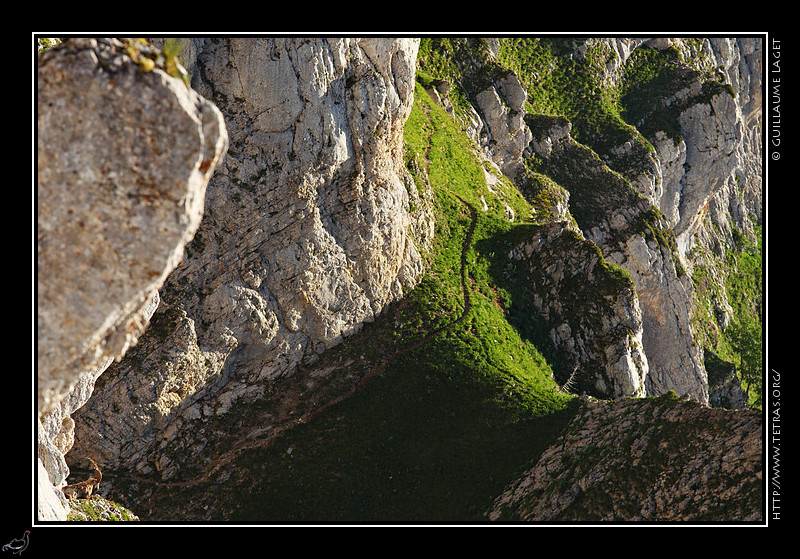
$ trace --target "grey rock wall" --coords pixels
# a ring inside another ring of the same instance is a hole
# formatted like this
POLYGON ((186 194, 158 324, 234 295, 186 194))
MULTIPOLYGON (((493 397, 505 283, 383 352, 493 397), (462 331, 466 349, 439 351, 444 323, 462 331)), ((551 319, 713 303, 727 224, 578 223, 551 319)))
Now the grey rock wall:
MULTIPOLYGON (((681 137, 678 141, 659 128, 646 138, 656 148, 653 154, 634 136, 596 156, 572 141, 568 121, 528 116, 523 124, 518 118, 525 94, 512 74, 494 82, 487 90, 471 94, 479 122, 471 128, 477 141, 511 178, 521 177, 522 159, 534 154, 570 194, 570 210, 586 237, 601 248, 606 259, 627 269, 634 280, 643 318, 643 342, 649 366, 646 384, 648 394, 661 394, 671 390, 708 402, 708 383, 701 350, 695 343, 690 321, 694 295, 690 275, 692 264, 691 248, 698 245, 719 251, 719 230, 730 239, 732 225, 746 232, 761 221, 760 111, 761 107, 761 44, 757 38, 719 38, 685 41, 677 38, 596 38, 575 46, 573 56, 579 60, 596 43, 615 55, 607 57, 602 80, 610 87, 620 84, 627 59, 637 47, 678 49, 695 67, 684 66, 676 70, 675 88, 661 91, 653 107, 654 114, 673 111, 681 137), (725 85, 709 84, 709 75, 725 85)), ((496 41, 489 40, 493 54, 497 53, 496 41)))
POLYGON ((509 258, 518 262, 516 274, 524 276, 530 306, 543 322, 549 337, 559 354, 559 371, 555 378, 566 391, 589 394, 601 398, 637 397, 644 396, 648 367, 642 344, 642 315, 633 282, 625 272, 608 264, 595 244, 585 239, 578 229, 565 220, 546 224, 536 229, 530 239, 514 248, 509 258))
MULTIPOLYGON (((678 259, 687 274, 681 282, 670 282, 670 290, 659 290, 674 301, 679 301, 680 331, 690 333, 689 321, 695 296, 692 284, 686 280, 697 261, 708 265, 704 258, 708 252, 723 256, 726 246, 735 246, 733 228, 751 234, 754 225, 762 224, 761 144, 762 62, 763 46, 758 38, 710 38, 696 42, 673 39, 645 40, 645 44, 655 48, 675 47, 695 68, 690 73, 684 69, 679 88, 663 90, 655 111, 675 111, 681 137, 677 142, 660 129, 647 138, 657 150, 647 172, 625 176, 662 211, 675 235, 678 259), (710 76, 725 86, 707 83, 710 76)), ((631 50, 641 40, 621 40, 619 64, 623 64, 631 50)), ((659 381, 657 369, 653 379, 660 387, 670 387, 665 374, 659 381)), ((719 289, 724 298, 718 304, 722 309, 728 305, 723 289, 719 289)))
MULTIPOLYGON (((192 90, 160 70, 146 71, 118 43, 75 40, 48 54, 40 61, 38 118, 39 394, 40 477, 40 515, 60 518, 58 487, 69 472, 62 455, 71 449, 71 465, 93 456, 101 466, 128 475, 178 481, 211 441, 222 441, 227 433, 206 431, 208 418, 222 419, 240 402, 255 402, 280 390, 280 382, 371 321, 415 284, 424 269, 422 256, 433 235, 431 203, 412 181, 402 165, 403 127, 412 102, 417 39, 250 38, 184 39, 181 57, 191 77, 192 90)), ((736 93, 703 97, 695 84, 664 94, 664 104, 680 104, 681 143, 656 131, 644 169, 619 166, 624 177, 605 166, 639 158, 641 145, 630 141, 598 156, 571 139, 568 122, 523 120, 525 90, 510 72, 476 95, 471 128, 486 154, 512 179, 525 176, 524 158, 536 154, 571 195, 557 202, 561 223, 549 227, 510 256, 530 265, 532 251, 550 260, 537 284, 544 296, 537 307, 551 319, 550 336, 574 362, 600 371, 581 383, 611 396, 658 394, 673 390, 705 403, 709 400, 706 374, 690 328, 692 285, 684 270, 694 243, 714 243, 706 224, 746 227, 760 219, 760 44, 742 39, 713 39, 694 47, 724 74, 736 93), (607 260, 628 269, 636 288, 606 299, 599 325, 566 320, 564 280, 595 279, 607 260), (566 230, 577 235, 573 248, 560 260, 556 250, 566 230), (592 261, 582 249, 596 244, 605 260, 592 261), (566 223, 575 217, 581 234, 566 223)), ((618 79, 621 65, 636 45, 687 47, 679 40, 615 39, 608 43, 620 56, 606 68, 609 85, 618 79)))
POLYGON ((682 272, 668 224, 654 209, 649 199, 634 190, 630 183, 606 166, 598 155, 573 140, 563 119, 547 117, 531 118, 527 121, 534 130, 532 147, 550 176, 570 192, 570 209, 585 237, 600 248, 605 259, 627 270, 633 279, 642 317, 642 343, 648 366, 644 382, 645 394, 660 394, 672 390, 702 402, 708 399, 707 380, 699 349, 693 341, 689 320, 691 307, 691 280, 682 272))
POLYGON ((230 138, 228 154, 209 184, 203 221, 180 266, 161 290, 162 302, 149 330, 126 360, 110 368, 101 378, 91 400, 78 413, 74 460, 96 453, 115 468, 174 479, 213 434, 202 432, 205 418, 222 416, 238 402, 251 402, 280 387, 280 380, 377 317, 385 306, 415 284, 423 269, 421 252, 432 235, 432 222, 424 201, 403 166, 403 126, 412 105, 417 39, 312 39, 253 38, 190 39, 185 50, 193 87, 222 109, 230 138))
POLYGON ((710 237, 704 226, 711 224, 729 237, 732 224, 747 232, 762 220, 761 167, 762 72, 763 45, 759 38, 713 37, 695 42, 669 38, 603 39, 599 41, 616 53, 606 69, 606 80, 611 86, 621 80, 621 69, 634 49, 642 45, 656 49, 674 48, 695 68, 691 71, 683 70, 681 85, 661 92, 661 98, 654 108, 658 111, 678 110, 681 138, 677 143, 661 129, 646 138, 658 151, 644 172, 625 174, 627 178, 664 213, 675 232, 681 257, 685 258, 693 245, 709 246, 710 237), (726 85, 709 95, 711 88, 702 86, 711 77, 726 85))
MULTIPOLYGON (((37 72, 37 388, 39 459, 48 478, 39 477, 40 499, 46 499, 62 485, 68 472, 62 456, 70 448, 74 423, 70 415, 87 400, 96 379, 111 362, 121 358, 145 330, 155 305, 154 296, 181 257, 198 226, 202 215, 207 181, 226 151, 228 139, 221 113, 210 103, 159 68, 158 52, 112 40, 70 39, 39 57, 37 72)), ((54 505, 40 507, 40 514, 62 518, 65 512, 54 505)))

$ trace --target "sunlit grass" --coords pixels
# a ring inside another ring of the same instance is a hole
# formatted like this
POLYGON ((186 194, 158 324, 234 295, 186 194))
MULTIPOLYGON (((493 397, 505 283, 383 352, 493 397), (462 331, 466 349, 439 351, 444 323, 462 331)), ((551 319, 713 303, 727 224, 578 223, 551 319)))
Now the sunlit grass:
MULTIPOLYGON (((260 481, 234 517, 251 520, 322 521, 450 521, 479 520, 503 487, 546 448, 569 418, 572 398, 559 392, 546 359, 506 319, 502 298, 508 297, 494 277, 498 259, 507 259, 507 237, 525 222, 506 220, 504 206, 487 187, 481 162, 476 159, 470 142, 420 88, 406 130, 409 160, 431 162, 417 169, 417 181, 428 181, 436 200, 436 237, 429 259, 431 265, 418 286, 407 294, 402 304, 349 340, 338 351, 373 355, 376 360, 445 328, 421 346, 400 356, 355 394, 301 426, 268 451, 250 452, 241 461, 257 471, 260 481), (469 312, 462 290, 461 259, 465 239, 473 223, 469 205, 478 208, 473 237, 466 253, 469 312), (391 341, 392 347, 376 347, 382 341, 391 341), (354 350, 370 346, 371 352, 354 350)), ((520 194, 509 189, 500 194, 519 216, 531 211, 520 194)))

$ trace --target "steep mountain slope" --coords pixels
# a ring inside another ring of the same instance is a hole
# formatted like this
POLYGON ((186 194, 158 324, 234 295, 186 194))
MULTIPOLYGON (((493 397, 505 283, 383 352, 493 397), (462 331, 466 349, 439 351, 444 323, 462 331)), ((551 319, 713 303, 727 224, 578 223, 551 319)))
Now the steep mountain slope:
POLYGON ((542 172, 569 192, 569 209, 585 236, 600 247, 606 259, 625 268, 634 279, 643 316, 643 346, 648 359, 647 394, 662 394, 671 389, 701 401, 709 401, 708 381, 697 336, 717 324, 695 320, 694 286, 691 277, 697 255, 713 255, 719 265, 737 230, 750 237, 761 220, 760 125, 761 45, 757 39, 595 39, 546 37, 497 39, 427 39, 420 45, 420 69, 433 83, 445 82, 452 113, 524 193, 530 171, 542 172))
POLYGON ((402 163, 402 130, 412 99, 416 41, 369 39, 218 38, 184 41, 186 63, 196 90, 214 102, 225 113, 231 148, 209 184, 204 218, 184 258, 161 291, 161 302, 148 332, 124 362, 102 375, 92 400, 78 412, 75 454, 96 454, 110 467, 129 469, 145 476, 156 470, 164 479, 176 478, 191 459, 192 449, 206 444, 201 425, 209 418, 226 414, 235 401, 261 399, 283 378, 356 332, 417 281, 423 267, 419 252, 429 236, 424 202, 413 216, 408 210, 418 195, 402 163))
MULTIPOLYGON (((106 494, 146 520, 365 521, 485 521, 497 497, 514 486, 514 505, 530 502, 520 474, 552 466, 556 439, 580 445, 597 433, 606 407, 591 405, 592 413, 569 391, 610 399, 621 416, 665 400, 629 398, 678 392, 698 401, 691 422, 708 412, 711 388, 693 323, 694 252, 707 241, 706 206, 731 194, 732 175, 747 179, 748 193, 758 189, 745 138, 757 123, 730 88, 680 60, 681 53, 718 49, 720 42, 697 41, 478 39, 218 39, 184 41, 193 87, 216 103, 225 115, 231 140, 228 155, 209 185, 206 214, 184 260, 161 291, 161 303, 139 345, 99 378, 90 403, 74 414, 76 443, 69 457, 73 467, 89 456, 102 456, 106 494), (651 106, 681 106, 662 122, 628 101, 666 77, 652 68, 672 69, 651 106), (726 177, 713 185, 699 179, 710 137, 721 138, 725 165, 705 169, 726 177)), ((661 429, 656 438, 688 465, 711 452, 746 465, 748 478, 717 476, 707 498, 723 503, 654 507, 630 500, 611 515, 594 496, 559 519, 757 519, 760 429, 757 414, 731 411, 704 435, 705 445, 681 446, 682 429, 661 429), (725 450, 730 428, 749 440, 735 456, 725 450), (744 513, 731 516, 727 503, 748 503, 744 513)), ((658 453, 644 453, 629 487, 636 496, 672 472, 658 453)), ((510 517, 530 521, 556 518, 523 504, 510 517)), ((570 468, 558 473, 558 488, 571 487, 570 468)), ((724 66, 746 49, 732 41, 724 66)), ((601 457, 593 472, 606 472, 614 464, 601 457)), ((621 481, 608 498, 627 499, 621 481)), ((626 435, 615 430, 609 444, 626 435)), ((746 88, 740 71, 737 92, 746 88)), ((721 209, 715 219, 731 221, 721 209)))
POLYGON ((115 483, 121 502, 134 502, 141 517, 177 519, 199 515, 206 519, 283 521, 414 521, 464 519, 479 520, 485 506, 521 466, 544 449, 564 423, 570 397, 558 392, 545 359, 505 321, 502 305, 509 302, 489 270, 512 246, 514 223, 506 219, 506 208, 530 215, 530 207, 509 184, 490 190, 473 146, 420 87, 407 128, 409 166, 416 170, 416 183, 436 197, 436 230, 428 270, 418 286, 373 322, 295 374, 268 397, 250 404, 235 402, 228 413, 205 422, 208 444, 197 452, 177 481, 122 474, 115 483), (492 207, 485 212, 478 207, 482 198, 492 207))
POLYGON ((763 494, 762 425, 760 414, 753 410, 739 412, 704 407, 695 402, 679 400, 675 393, 659 397, 635 400, 587 401, 564 435, 544 453, 538 463, 507 488, 495 502, 489 516, 494 520, 565 522, 578 521, 622 521, 695 522, 702 521, 753 522, 763 520, 763 494))

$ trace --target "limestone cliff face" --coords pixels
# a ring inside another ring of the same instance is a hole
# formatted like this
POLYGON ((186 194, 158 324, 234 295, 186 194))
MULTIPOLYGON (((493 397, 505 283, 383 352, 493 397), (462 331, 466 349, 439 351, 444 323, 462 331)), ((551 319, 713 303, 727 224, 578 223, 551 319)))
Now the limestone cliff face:
POLYGON ((603 43, 617 55, 607 69, 609 83, 619 83, 620 70, 636 47, 643 46, 658 49, 675 48, 683 58, 692 62, 692 67, 675 68, 672 86, 659 92, 649 113, 637 124, 657 151, 648 171, 626 175, 665 214, 675 231, 682 258, 694 242, 704 243, 703 223, 711 223, 729 234, 732 224, 750 232, 753 222, 761 223, 761 145, 762 63, 763 45, 758 38, 712 38, 693 41, 665 38, 643 39, 603 39, 603 43), (666 111, 675 111, 681 138, 671 137, 650 122, 666 111), (710 76, 726 87, 709 86, 710 76))
MULTIPOLYGON (((586 238, 597 244, 606 259, 625 268, 633 278, 643 317, 643 344, 649 367, 645 384, 647 394, 663 394, 671 389, 705 403, 709 399, 708 379, 691 325, 693 286, 689 275, 694 257, 690 252, 693 246, 720 248, 726 241, 711 231, 720 230, 730 239, 733 225, 746 232, 761 221, 760 143, 761 47, 760 40, 727 38, 688 40, 664 38, 604 38, 564 44, 573 60, 585 60, 590 50, 606 53, 599 77, 605 87, 618 87, 625 80, 625 67, 636 49, 674 49, 691 64, 675 62, 656 91, 647 91, 647 105, 635 113, 639 120, 613 143, 607 138, 594 136, 591 149, 572 140, 571 123, 562 119, 522 114, 527 94, 519 78, 499 63, 500 41, 487 38, 485 52, 460 61, 470 102, 471 131, 477 143, 524 191, 524 169, 529 158, 534 157, 539 167, 569 192, 569 209, 586 238)), ((546 73, 546 68, 530 70, 546 73)))
POLYGON ((627 270, 635 283, 638 302, 642 315, 642 342, 648 365, 648 371, 644 384, 645 394, 658 394, 673 390, 704 402, 708 399, 707 382, 699 351, 692 338, 689 321, 691 304, 690 294, 691 282, 681 271, 668 226, 647 198, 634 191, 629 182, 612 170, 591 150, 573 140, 566 122, 548 117, 530 117, 528 121, 534 132, 533 152, 542 159, 542 169, 570 192, 570 210, 585 236, 599 247, 605 259, 627 270))
MULTIPOLYGON (((734 246, 733 229, 752 235, 754 226, 762 223, 761 153, 762 43, 755 38, 715 38, 696 41, 661 38, 649 40, 617 39, 605 43, 619 55, 619 67, 625 64, 634 48, 640 46, 658 49, 673 48, 690 64, 676 64, 669 74, 670 79, 659 82, 663 88, 651 97, 650 108, 635 125, 655 148, 655 157, 638 157, 645 165, 622 171, 638 191, 646 196, 665 216, 668 229, 674 232, 677 251, 676 260, 686 273, 680 281, 658 282, 663 285, 655 290, 666 304, 656 306, 667 310, 674 301, 677 322, 684 341, 697 334, 689 326, 695 300, 694 288, 688 279, 696 263, 705 263, 704 254, 723 254, 726 246, 734 246), (665 115, 672 119, 673 134, 666 133, 665 115)), ((667 367, 653 367, 651 393, 660 394, 666 389, 682 390, 667 367)), ((626 150, 618 149, 604 157, 614 168, 626 150)), ((662 342, 651 340, 649 356, 666 350, 662 342)), ((618 81, 618 70, 609 69, 609 80, 618 81)), ((727 300, 716 303, 722 308, 727 307, 727 300)), ((627 152, 642 151, 634 145, 627 152)), ((707 376, 703 373, 695 376, 700 380, 707 376)))
POLYGON ((547 224, 537 229, 529 240, 514 248, 510 257, 518 263, 517 274, 524 278, 528 303, 532 312, 537 313, 558 353, 556 380, 568 391, 591 394, 603 398, 634 397, 644 395, 648 366, 642 347, 642 317, 633 281, 624 271, 608 264, 595 244, 587 239, 567 220, 547 224))
POLYGON ((107 370, 87 405, 80 410, 74 455, 101 454, 106 464, 144 474, 158 471, 165 480, 178 475, 185 462, 202 449, 209 435, 201 432, 205 418, 225 414, 236 400, 251 401, 261 398, 295 370, 375 318, 386 305, 414 285, 423 268, 420 250, 432 235, 427 213, 410 209, 425 207, 402 163, 403 124, 410 111, 418 41, 411 39, 193 39, 185 44, 193 88, 216 103, 224 114, 231 143, 226 158, 208 186, 204 219, 180 266, 169 278, 150 329, 127 360, 107 370))
MULTIPOLYGON (((403 165, 403 127, 412 107, 418 39, 251 38, 183 39, 181 58, 191 76, 191 89, 140 59, 140 51, 112 41, 73 42, 42 59, 39 83, 39 287, 40 481, 57 488, 69 472, 62 455, 70 450, 70 466, 94 457, 136 504, 146 508, 160 485, 181 489, 198 480, 235 481, 232 450, 276 435, 325 403, 325 381, 340 395, 356 389, 355 358, 331 368, 316 359, 373 320, 419 281, 434 231, 432 192, 418 189, 403 165), (230 412, 257 408, 252 418, 230 412)), ((568 54, 577 61, 598 45, 610 52, 601 79, 618 86, 637 47, 674 48, 704 61, 704 71, 676 63, 672 80, 616 145, 578 143, 567 118, 527 114, 525 81, 498 63, 501 41, 489 38, 483 62, 462 59, 471 80, 465 126, 483 152, 530 200, 536 215, 505 262, 528 291, 528 303, 564 362, 555 379, 567 388, 605 398, 677 393, 703 403, 710 401, 707 374, 691 328, 693 247, 718 248, 733 231, 760 222, 760 43, 730 39, 689 41, 639 38, 589 40, 568 54), (549 186, 536 185, 536 173, 546 173, 549 186), (715 72, 724 76, 725 85, 706 79, 715 72), (657 114, 670 114, 667 128, 657 114)), ((560 444, 550 448, 536 467, 498 500, 493 518, 509 506, 522 519, 570 519, 580 498, 604 519, 681 519, 717 516, 713 496, 688 508, 694 490, 710 479, 743 519, 754 519, 758 503, 736 501, 757 494, 751 482, 760 475, 757 417, 746 414, 731 416, 673 398, 588 404, 560 444), (619 480, 618 471, 637 472, 662 460, 676 467, 647 470, 623 512, 600 502, 600 484, 619 480), (595 439, 623 452, 596 456, 595 439), (567 466, 579 459, 597 462, 580 472, 567 466), (710 454, 719 458, 710 468, 702 459, 710 454)), ((445 84, 437 81, 436 92, 452 111, 445 84)))
POLYGON ((223 117, 213 105, 164 71, 164 61, 159 52, 141 45, 112 40, 72 39, 44 53, 39 59, 37 81, 37 379, 39 479, 39 515, 45 520, 65 517, 60 488, 68 473, 63 455, 72 447, 74 422, 71 416, 90 396, 95 380, 113 360, 121 358, 145 329, 158 301, 157 291, 181 258, 185 244, 191 239, 201 219, 207 181, 228 146, 223 117))

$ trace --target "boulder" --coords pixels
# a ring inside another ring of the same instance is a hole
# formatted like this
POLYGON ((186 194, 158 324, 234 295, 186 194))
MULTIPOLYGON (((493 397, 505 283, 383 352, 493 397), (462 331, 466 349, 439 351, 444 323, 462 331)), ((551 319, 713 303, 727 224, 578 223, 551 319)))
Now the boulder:
POLYGON ((192 238, 202 218, 207 181, 227 149, 227 133, 221 113, 214 106, 164 70, 159 51, 134 41, 74 38, 44 52, 37 62, 37 398, 40 446, 56 453, 40 457, 54 487, 63 483, 66 471, 60 454, 69 449, 72 426, 71 414, 86 400, 98 375, 113 361, 122 357, 146 329, 158 289, 183 256, 184 247, 192 238))

